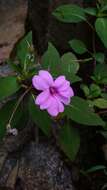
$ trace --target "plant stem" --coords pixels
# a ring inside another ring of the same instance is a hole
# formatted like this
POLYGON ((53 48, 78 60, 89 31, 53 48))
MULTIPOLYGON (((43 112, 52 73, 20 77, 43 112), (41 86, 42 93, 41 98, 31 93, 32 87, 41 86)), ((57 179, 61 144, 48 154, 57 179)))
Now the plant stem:
POLYGON ((8 123, 7 126, 11 126, 11 123, 15 113, 18 107, 26 94, 30 91, 31 87, 31 85, 20 97, 15 106, 10 118, 8 123))

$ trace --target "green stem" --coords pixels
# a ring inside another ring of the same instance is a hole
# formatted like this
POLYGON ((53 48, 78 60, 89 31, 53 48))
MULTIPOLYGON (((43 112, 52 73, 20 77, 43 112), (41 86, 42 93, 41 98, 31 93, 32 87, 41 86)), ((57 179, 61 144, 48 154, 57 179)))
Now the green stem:
POLYGON ((81 62, 87 62, 93 60, 93 58, 91 57, 90 58, 82 59, 78 59, 77 60, 75 59, 71 61, 78 62, 76 61, 81 62))
POLYGON ((103 13, 100 13, 96 16, 99 17, 107 17, 107 14, 103 13))
POLYGON ((11 123, 15 113, 18 107, 26 94, 30 91, 31 87, 31 85, 21 96, 17 102, 12 113, 8 123, 7 126, 11 126, 11 123))

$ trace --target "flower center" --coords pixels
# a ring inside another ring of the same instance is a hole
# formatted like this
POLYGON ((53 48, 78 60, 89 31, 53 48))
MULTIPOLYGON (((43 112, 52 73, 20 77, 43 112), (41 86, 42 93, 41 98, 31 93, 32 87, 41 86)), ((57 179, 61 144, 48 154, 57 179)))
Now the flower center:
POLYGON ((51 95, 53 95, 57 93, 57 89, 55 87, 51 87, 49 88, 51 95))

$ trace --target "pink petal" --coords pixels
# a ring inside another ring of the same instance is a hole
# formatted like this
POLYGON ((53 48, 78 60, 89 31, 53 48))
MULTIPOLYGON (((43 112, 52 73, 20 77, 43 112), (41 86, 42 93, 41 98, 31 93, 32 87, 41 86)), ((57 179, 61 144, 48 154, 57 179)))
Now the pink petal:
POLYGON ((46 91, 41 92, 37 97, 35 101, 36 104, 39 105, 40 105, 47 101, 50 96, 49 90, 44 90, 46 91))
POLYGON ((57 99, 58 97, 60 101, 66 105, 69 105, 70 103, 70 96, 69 98, 62 96, 58 94, 57 95, 57 99))
POLYGON ((49 109, 47 110, 50 115, 54 117, 58 115, 58 111, 57 108, 53 107, 49 107, 51 108, 47 108, 49 109))
POLYGON ((58 91, 63 91, 69 88, 70 86, 70 82, 66 80, 63 84, 64 85, 62 85, 58 87, 58 91))
POLYGON ((50 115, 55 117, 56 116, 57 116, 59 112, 58 107, 58 103, 55 98, 54 100, 53 98, 53 103, 47 110, 50 115))
POLYGON ((32 78, 32 83, 34 87, 38 90, 44 90, 49 88, 49 86, 46 82, 45 80, 44 80, 40 77, 36 75, 32 78))
POLYGON ((64 110, 64 106, 59 100, 58 103, 58 108, 59 112, 63 112, 64 110))
POLYGON ((66 76, 59 76, 54 82, 54 86, 56 87, 60 87, 66 82, 65 77, 66 76))
POLYGON ((60 95, 68 98, 74 96, 74 93, 72 88, 70 86, 69 88, 63 91, 60 91, 59 93, 60 95))
POLYGON ((40 72, 39 70, 39 76, 49 85, 47 86, 52 86, 53 84, 53 79, 51 75, 48 71, 41 70, 40 72))
POLYGON ((41 111, 42 110, 47 109, 50 107, 51 107, 51 106, 53 103, 53 99, 50 94, 50 97, 46 100, 48 101, 44 101, 40 106, 41 111))
POLYGON ((57 97, 53 97, 55 98, 51 98, 53 99, 51 103, 50 108, 49 106, 47 110, 48 112, 51 116, 57 116, 59 113, 64 111, 64 106, 63 105, 57 97))

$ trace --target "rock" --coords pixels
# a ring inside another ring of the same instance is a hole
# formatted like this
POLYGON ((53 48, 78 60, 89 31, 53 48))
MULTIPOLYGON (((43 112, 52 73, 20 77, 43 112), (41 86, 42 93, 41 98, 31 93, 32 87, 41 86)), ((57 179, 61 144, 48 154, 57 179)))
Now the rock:
MULTIPOLYGON (((72 178, 70 170, 68 168, 63 160, 63 158, 56 146, 55 144, 41 140, 39 141, 41 142, 37 143, 31 141, 25 145, 24 146, 22 150, 8 153, 7 158, 5 158, 5 162, 3 159, 3 165, 1 169, 0 167, 0 189, 5 188, 3 189, 21 190, 70 190, 74 190, 74 188, 72 182, 72 178)), ((0 151, 2 151, 1 147, 0 151)))
MULTIPOLYGON (((87 24, 82 23, 76 24, 78 25, 72 24, 66 24, 59 22, 53 17, 50 18, 49 23, 48 22, 48 13, 47 15, 48 7, 48 0, 43 1, 31 0, 33 1, 27 0, 0 0, 0 62, 2 62, 7 59, 8 59, 12 50, 14 46, 25 33, 25 23, 28 27, 29 25, 29 20, 30 22, 30 26, 33 30, 33 34, 34 44, 36 48, 36 51, 40 53, 41 54, 47 47, 47 36, 52 41, 61 52, 69 50, 68 41, 73 38, 86 39, 87 44, 90 40, 89 38, 90 34, 90 30, 87 24), (43 14, 43 10, 47 13, 45 14, 44 12, 43 14), (28 1, 29 3, 29 9, 28 6, 28 1), (46 19, 45 17, 44 15, 46 15, 46 19)), ((58 6, 64 3, 72 3, 74 4, 83 6, 84 1, 86 5, 86 1, 82 0, 52 0, 49 8, 50 12, 49 13, 49 18, 52 10, 58 6)), ((92 1, 89 1, 91 2, 87 4, 90 6, 92 5, 92 1)))
POLYGON ((12 69, 8 64, 4 64, 0 65, 0 77, 3 77, 15 75, 15 73, 12 69))
POLYGON ((44 142, 45 143, 40 143, 37 145, 34 143, 33 143, 26 147, 24 151, 23 152, 22 158, 20 163, 20 167, 18 175, 18 179, 19 178, 25 183, 25 187, 29 190, 72 190, 74 189, 72 183, 71 175, 70 172, 64 163, 62 159, 60 154, 54 145, 50 145, 48 141, 48 143, 44 142))
POLYGON ((27 1, 25 0, 0 0, 0 63, 9 58, 11 52, 14 46, 20 38, 24 35, 25 31, 25 23, 27 15, 27 1))

